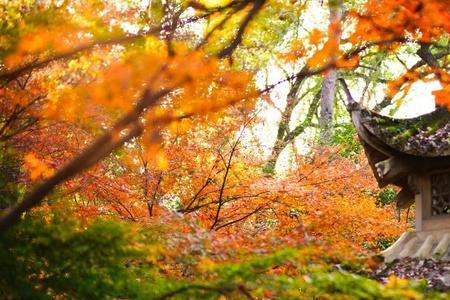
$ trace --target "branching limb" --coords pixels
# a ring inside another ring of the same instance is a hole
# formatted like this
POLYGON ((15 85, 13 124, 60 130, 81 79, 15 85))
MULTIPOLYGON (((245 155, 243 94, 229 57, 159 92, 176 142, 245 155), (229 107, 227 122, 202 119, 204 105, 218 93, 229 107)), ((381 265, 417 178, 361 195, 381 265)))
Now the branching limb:
POLYGON ((242 1, 242 2, 236 5, 232 10, 232 11, 226 13, 222 20, 211 29, 206 35, 203 39, 196 47, 197 50, 201 48, 202 46, 206 44, 209 39, 215 31, 223 27, 233 14, 235 14, 245 8, 249 2, 247 1, 242 1))
POLYGON ((41 203, 54 187, 77 174, 91 167, 111 153, 113 150, 141 134, 144 129, 143 125, 139 122, 139 118, 142 113, 150 107, 154 106, 159 100, 170 92, 170 90, 165 89, 155 93, 146 91, 134 110, 129 113, 117 121, 113 127, 80 154, 63 167, 52 176, 27 194, 19 204, 8 211, 0 217, 0 232, 4 231, 20 220, 21 215, 25 212, 41 203), (122 136, 120 134, 124 132, 122 136))
MULTIPOLYGON (((34 70, 42 68, 53 62, 70 58, 78 54, 98 47, 114 45, 132 42, 141 38, 154 35, 159 35, 162 29, 162 26, 158 26, 134 35, 129 35, 117 38, 95 41, 81 45, 65 52, 55 54, 48 57, 30 62, 11 70, 0 73, 0 81, 8 83, 24 74, 34 70)), ((240 1, 234 1, 224 6, 214 8, 201 15, 194 16, 183 21, 177 22, 180 27, 208 18, 215 13, 228 9, 241 3, 240 1)))
POLYGON ((418 51, 417 50, 417 55, 428 65, 433 68, 439 68, 439 64, 438 60, 434 57, 430 50, 430 44, 422 43, 418 51))
POLYGON ((220 58, 229 57, 242 41, 243 35, 247 27, 250 22, 255 16, 263 6, 265 2, 265 0, 255 0, 253 6, 246 16, 245 17, 240 26, 235 37, 228 46, 221 50, 217 55, 220 58))

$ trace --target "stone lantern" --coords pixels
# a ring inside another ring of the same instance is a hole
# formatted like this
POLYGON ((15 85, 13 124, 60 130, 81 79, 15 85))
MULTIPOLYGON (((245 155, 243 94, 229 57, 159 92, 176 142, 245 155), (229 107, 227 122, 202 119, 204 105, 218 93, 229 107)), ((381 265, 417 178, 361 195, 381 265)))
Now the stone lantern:
POLYGON ((389 248, 382 253, 387 262, 405 257, 430 258, 450 261, 450 113, 445 108, 439 108, 432 113, 409 119, 399 119, 383 116, 366 109, 362 109, 354 100, 347 105, 353 121, 371 167, 380 187, 384 187, 390 183, 401 188, 395 199, 398 208, 407 208, 415 203, 415 213, 416 219, 415 230, 405 233, 389 248))

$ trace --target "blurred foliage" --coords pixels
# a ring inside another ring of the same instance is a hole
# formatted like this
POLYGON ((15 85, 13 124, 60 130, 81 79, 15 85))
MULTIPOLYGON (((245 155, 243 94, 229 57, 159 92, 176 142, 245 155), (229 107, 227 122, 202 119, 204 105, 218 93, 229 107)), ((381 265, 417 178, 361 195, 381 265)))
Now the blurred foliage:
POLYGON ((52 216, 36 215, 32 216, 26 215, 19 226, 15 227, 2 236, 0 243, 0 294, 2 299, 52 299, 60 297, 71 299, 110 299, 122 296, 134 296, 136 283, 133 279, 132 273, 126 266, 126 261, 144 255, 134 247, 136 241, 129 227, 116 222, 98 220, 88 226, 82 224, 74 219, 68 218, 60 213, 52 216))
POLYGON ((342 148, 339 153, 342 156, 346 158, 357 159, 357 158, 361 152, 362 148, 360 143, 357 137, 355 128, 354 128, 353 124, 349 123, 342 123, 335 127, 334 131, 334 135, 332 140, 332 144, 341 146, 342 148))
POLYGON ((384 250, 390 247, 396 240, 397 239, 388 238, 386 239, 380 239, 376 241, 377 248, 381 250, 384 250))
POLYGON ((395 202, 395 197, 397 194, 397 192, 393 189, 388 188, 381 190, 376 197, 376 204, 380 206, 390 205, 391 204, 395 202))
POLYGON ((16 203, 18 199, 22 196, 24 192, 24 188, 23 184, 18 183, 19 179, 20 171, 20 165, 18 159, 14 153, 13 149, 5 147, 4 145, 0 145, 0 210, 11 206, 16 203))
POLYGON ((229 299, 244 299, 249 297, 281 299, 443 299, 439 294, 426 292, 424 283, 390 278, 387 286, 370 279, 343 271, 333 271, 333 267, 322 262, 312 267, 305 266, 306 249, 288 249, 264 255, 253 255, 240 262, 214 262, 213 257, 195 258, 200 262, 193 278, 182 278, 170 275, 164 269, 163 253, 168 251, 166 239, 171 237, 169 231, 153 226, 138 226, 112 220, 100 219, 90 223, 82 222, 57 211, 46 214, 38 213, 26 215, 20 224, 7 232, 0 241, 0 295, 2 299, 182 299, 216 299, 220 296, 225 296, 229 299))

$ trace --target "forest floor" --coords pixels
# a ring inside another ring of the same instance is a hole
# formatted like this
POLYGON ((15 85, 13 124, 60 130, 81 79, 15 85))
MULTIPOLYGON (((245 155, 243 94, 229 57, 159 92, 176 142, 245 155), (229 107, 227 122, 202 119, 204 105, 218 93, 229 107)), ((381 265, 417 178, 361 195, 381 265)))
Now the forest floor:
POLYGON ((420 260, 420 259, 405 258, 400 260, 396 260, 390 263, 383 263, 373 272, 372 276, 377 279, 383 282, 386 282, 389 276, 394 275, 400 278, 415 279, 426 279, 429 288, 443 292, 450 292, 450 261, 435 261, 431 259, 420 260))

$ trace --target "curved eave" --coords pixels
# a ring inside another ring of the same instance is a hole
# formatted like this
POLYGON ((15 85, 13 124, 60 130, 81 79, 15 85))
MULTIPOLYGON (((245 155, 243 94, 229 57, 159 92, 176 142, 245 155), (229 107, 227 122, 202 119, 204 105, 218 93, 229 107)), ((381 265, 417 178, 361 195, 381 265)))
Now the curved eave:
POLYGON ((439 109, 431 113, 414 118, 406 119, 399 119, 383 116, 368 110, 363 109, 358 111, 360 122, 363 127, 380 141, 387 147, 392 149, 396 152, 402 153, 413 156, 424 157, 437 157, 450 156, 450 113, 444 109, 439 109))

